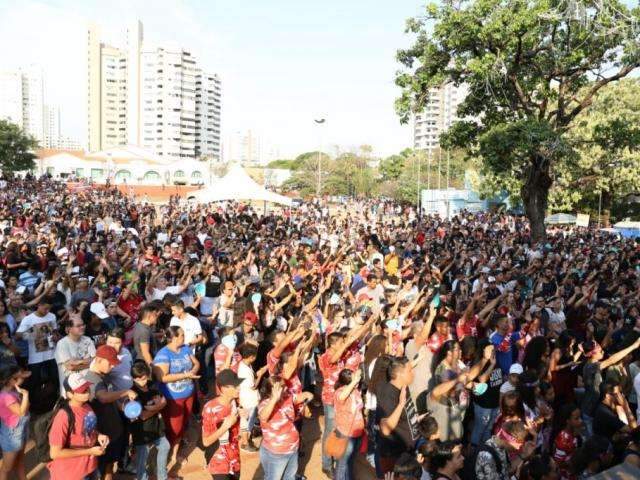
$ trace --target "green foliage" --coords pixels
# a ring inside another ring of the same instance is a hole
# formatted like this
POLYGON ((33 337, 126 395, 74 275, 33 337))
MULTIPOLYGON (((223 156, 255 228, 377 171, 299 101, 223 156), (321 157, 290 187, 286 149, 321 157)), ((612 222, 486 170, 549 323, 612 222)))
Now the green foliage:
MULTIPOLYGON (((395 108, 403 122, 424 109, 432 89, 448 82, 467 86, 469 93, 458 109, 458 116, 465 120, 455 123, 441 142, 448 147, 457 146, 482 159, 484 169, 495 177, 514 176, 521 185, 521 193, 533 230, 534 237, 544 237, 543 219, 556 165, 574 159, 572 144, 566 140, 567 133, 593 101, 597 93, 605 86, 626 76, 640 65, 640 45, 637 39, 640 22, 640 8, 630 9, 620 0, 472 0, 444 2, 427 6, 425 17, 409 20, 406 30, 415 36, 415 43, 408 49, 399 51, 397 57, 404 69, 396 75, 396 84, 402 89, 395 108)), ((614 143, 621 139, 606 135, 614 143)))
POLYGON ((35 168, 35 156, 32 152, 38 148, 38 143, 34 138, 27 135, 16 125, 4 120, 0 120, 0 168, 4 174, 10 174, 20 171, 31 170, 35 168))
POLYGON ((602 89, 587 112, 567 135, 578 154, 576 158, 559 166, 556 170, 556 184, 551 192, 550 201, 554 209, 559 210, 581 209, 596 213, 598 208, 599 192, 603 192, 603 210, 608 211, 618 198, 621 202, 629 193, 640 191, 640 81, 636 79, 626 79, 602 89))
POLYGON ((393 181, 397 180, 400 176, 405 166, 405 163, 407 159, 404 155, 392 155, 384 159, 380 163, 379 170, 383 181, 393 181))
POLYGON ((316 152, 308 152, 298 155, 292 162, 292 176, 283 184, 282 189, 285 191, 297 191, 304 196, 315 195, 318 183, 318 159, 320 156, 321 175, 324 182, 332 161, 329 156, 324 153, 320 153, 316 152))

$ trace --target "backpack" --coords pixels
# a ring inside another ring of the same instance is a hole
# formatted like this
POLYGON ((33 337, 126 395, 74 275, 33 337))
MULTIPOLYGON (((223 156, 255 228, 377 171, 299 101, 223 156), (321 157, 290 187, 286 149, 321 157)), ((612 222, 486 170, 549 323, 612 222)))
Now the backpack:
MULTIPOLYGON (((32 428, 35 441, 35 452, 37 461, 44 464, 51 462, 50 452, 49 435, 55 416, 61 410, 65 412, 68 418, 69 423, 71 423, 70 413, 65 409, 60 407, 60 401, 58 401, 53 409, 38 417, 33 423, 32 428)), ((65 448, 69 447, 70 435, 69 436, 65 443, 65 448)))
POLYGON ((496 449, 488 445, 484 444, 479 446, 471 446, 469 454, 465 454, 463 467, 459 475, 461 479, 466 480, 476 479, 475 467, 476 467, 478 454, 483 451, 490 453, 496 465, 497 469, 500 474, 500 478, 502 478, 503 468, 502 462, 496 449))

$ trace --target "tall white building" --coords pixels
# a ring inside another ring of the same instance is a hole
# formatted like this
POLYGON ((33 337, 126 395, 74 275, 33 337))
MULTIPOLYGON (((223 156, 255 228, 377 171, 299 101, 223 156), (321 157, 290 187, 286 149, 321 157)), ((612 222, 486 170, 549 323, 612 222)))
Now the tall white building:
POLYGON ((18 71, 0 71, 0 119, 8 120, 10 122, 16 124, 21 128, 23 127, 23 93, 22 74, 18 71))
POLYGON ((220 156, 221 90, 218 76, 205 73, 199 68, 195 59, 189 51, 178 47, 152 46, 143 42, 143 26, 138 20, 127 29, 125 48, 110 47, 100 43, 98 28, 90 25, 88 32, 88 127, 90 152, 127 144, 141 146, 168 160, 178 160, 184 158, 199 158, 206 155, 220 156))
POLYGON ((44 143, 44 86, 42 69, 37 66, 32 66, 23 71, 22 77, 23 91, 23 126, 24 130, 38 140, 41 145, 44 143))
POLYGON ((464 85, 457 87, 450 83, 443 84, 443 86, 431 89, 426 107, 423 111, 414 117, 414 148, 420 150, 432 150, 438 148, 440 135, 448 130, 454 122, 458 120, 457 109, 460 104, 465 98, 468 92, 468 88, 464 85))
POLYGON ((225 158, 226 162, 239 162, 245 165, 258 165, 262 164, 261 140, 255 131, 250 130, 238 131, 228 136, 224 146, 225 158))
POLYGON ((60 110, 58 106, 45 104, 44 107, 44 148, 57 148, 61 138, 61 133, 60 126, 61 122, 60 115, 60 110))
POLYGON ((221 160, 221 133, 220 129, 221 121, 221 85, 220 80, 216 74, 210 74, 200 71, 196 74, 196 140, 195 151, 196 157, 207 157, 216 160, 221 160))

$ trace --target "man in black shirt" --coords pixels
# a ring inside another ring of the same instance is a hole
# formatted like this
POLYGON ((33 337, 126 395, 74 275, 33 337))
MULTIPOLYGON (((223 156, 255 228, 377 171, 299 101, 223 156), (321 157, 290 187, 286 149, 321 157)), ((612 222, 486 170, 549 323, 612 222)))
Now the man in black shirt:
POLYGON ((636 421, 626 399, 622 393, 618 382, 610 380, 603 384, 602 389, 602 400, 595 410, 593 424, 594 434, 609 438, 613 442, 620 440, 621 434, 629 433, 632 429, 636 428, 636 421), (621 421, 617 412, 618 408, 624 411, 628 421, 628 425, 621 421))
POLYGON ((391 381, 381 384, 376 393, 377 402, 376 419, 380 429, 379 438, 376 447, 378 451, 382 473, 392 472, 396 460, 402 452, 413 451, 417 437, 414 426, 417 426, 417 415, 415 407, 407 390, 408 385, 412 383, 414 376, 412 365, 406 357, 393 359, 387 370, 387 376, 391 381))

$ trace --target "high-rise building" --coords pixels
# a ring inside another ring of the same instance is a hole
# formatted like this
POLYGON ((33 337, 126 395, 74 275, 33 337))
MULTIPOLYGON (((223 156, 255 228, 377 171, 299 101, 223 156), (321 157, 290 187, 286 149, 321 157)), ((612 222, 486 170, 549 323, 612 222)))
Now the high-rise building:
POLYGON ((228 137, 224 145, 225 155, 226 162, 239 162, 246 165, 259 165, 262 163, 261 144, 260 137, 253 131, 249 129, 245 131, 237 131, 228 137))
POLYGON ((44 148, 58 148, 58 144, 60 141, 61 135, 60 126, 61 122, 60 115, 60 110, 57 106, 45 104, 44 107, 44 148))
POLYGON ((127 29, 126 46, 121 49, 100 43, 97 27, 91 26, 88 31, 88 113, 89 150, 94 151, 127 144, 141 146, 167 159, 196 158, 212 155, 220 157, 221 92, 218 76, 205 73, 200 69, 191 53, 183 48, 163 46, 153 46, 143 42, 143 26, 138 20, 127 29))
POLYGON ((458 120, 457 111, 458 107, 466 97, 468 90, 464 85, 456 86, 451 83, 447 83, 439 87, 435 87, 430 90, 427 104, 423 111, 414 116, 414 148, 421 150, 433 150, 439 147, 439 139, 441 134, 447 131, 454 122, 458 120))
POLYGON ((23 71, 22 77, 23 89, 23 126, 24 130, 35 138, 40 144, 44 144, 44 86, 42 69, 37 66, 32 66, 23 71))
POLYGON ((23 85, 21 72, 17 71, 0 71, 0 118, 8 121, 17 125, 23 129, 23 85))
POLYGON ((36 66, 32 66, 18 71, 8 71, 0 72, 0 117, 18 125, 28 134, 35 138, 42 145, 44 141, 44 86, 42 69, 36 66))
POLYGON ((204 157, 216 160, 221 160, 221 133, 220 129, 221 121, 221 87, 220 80, 216 74, 209 74, 198 70, 196 77, 196 138, 195 153, 198 158, 204 157))

